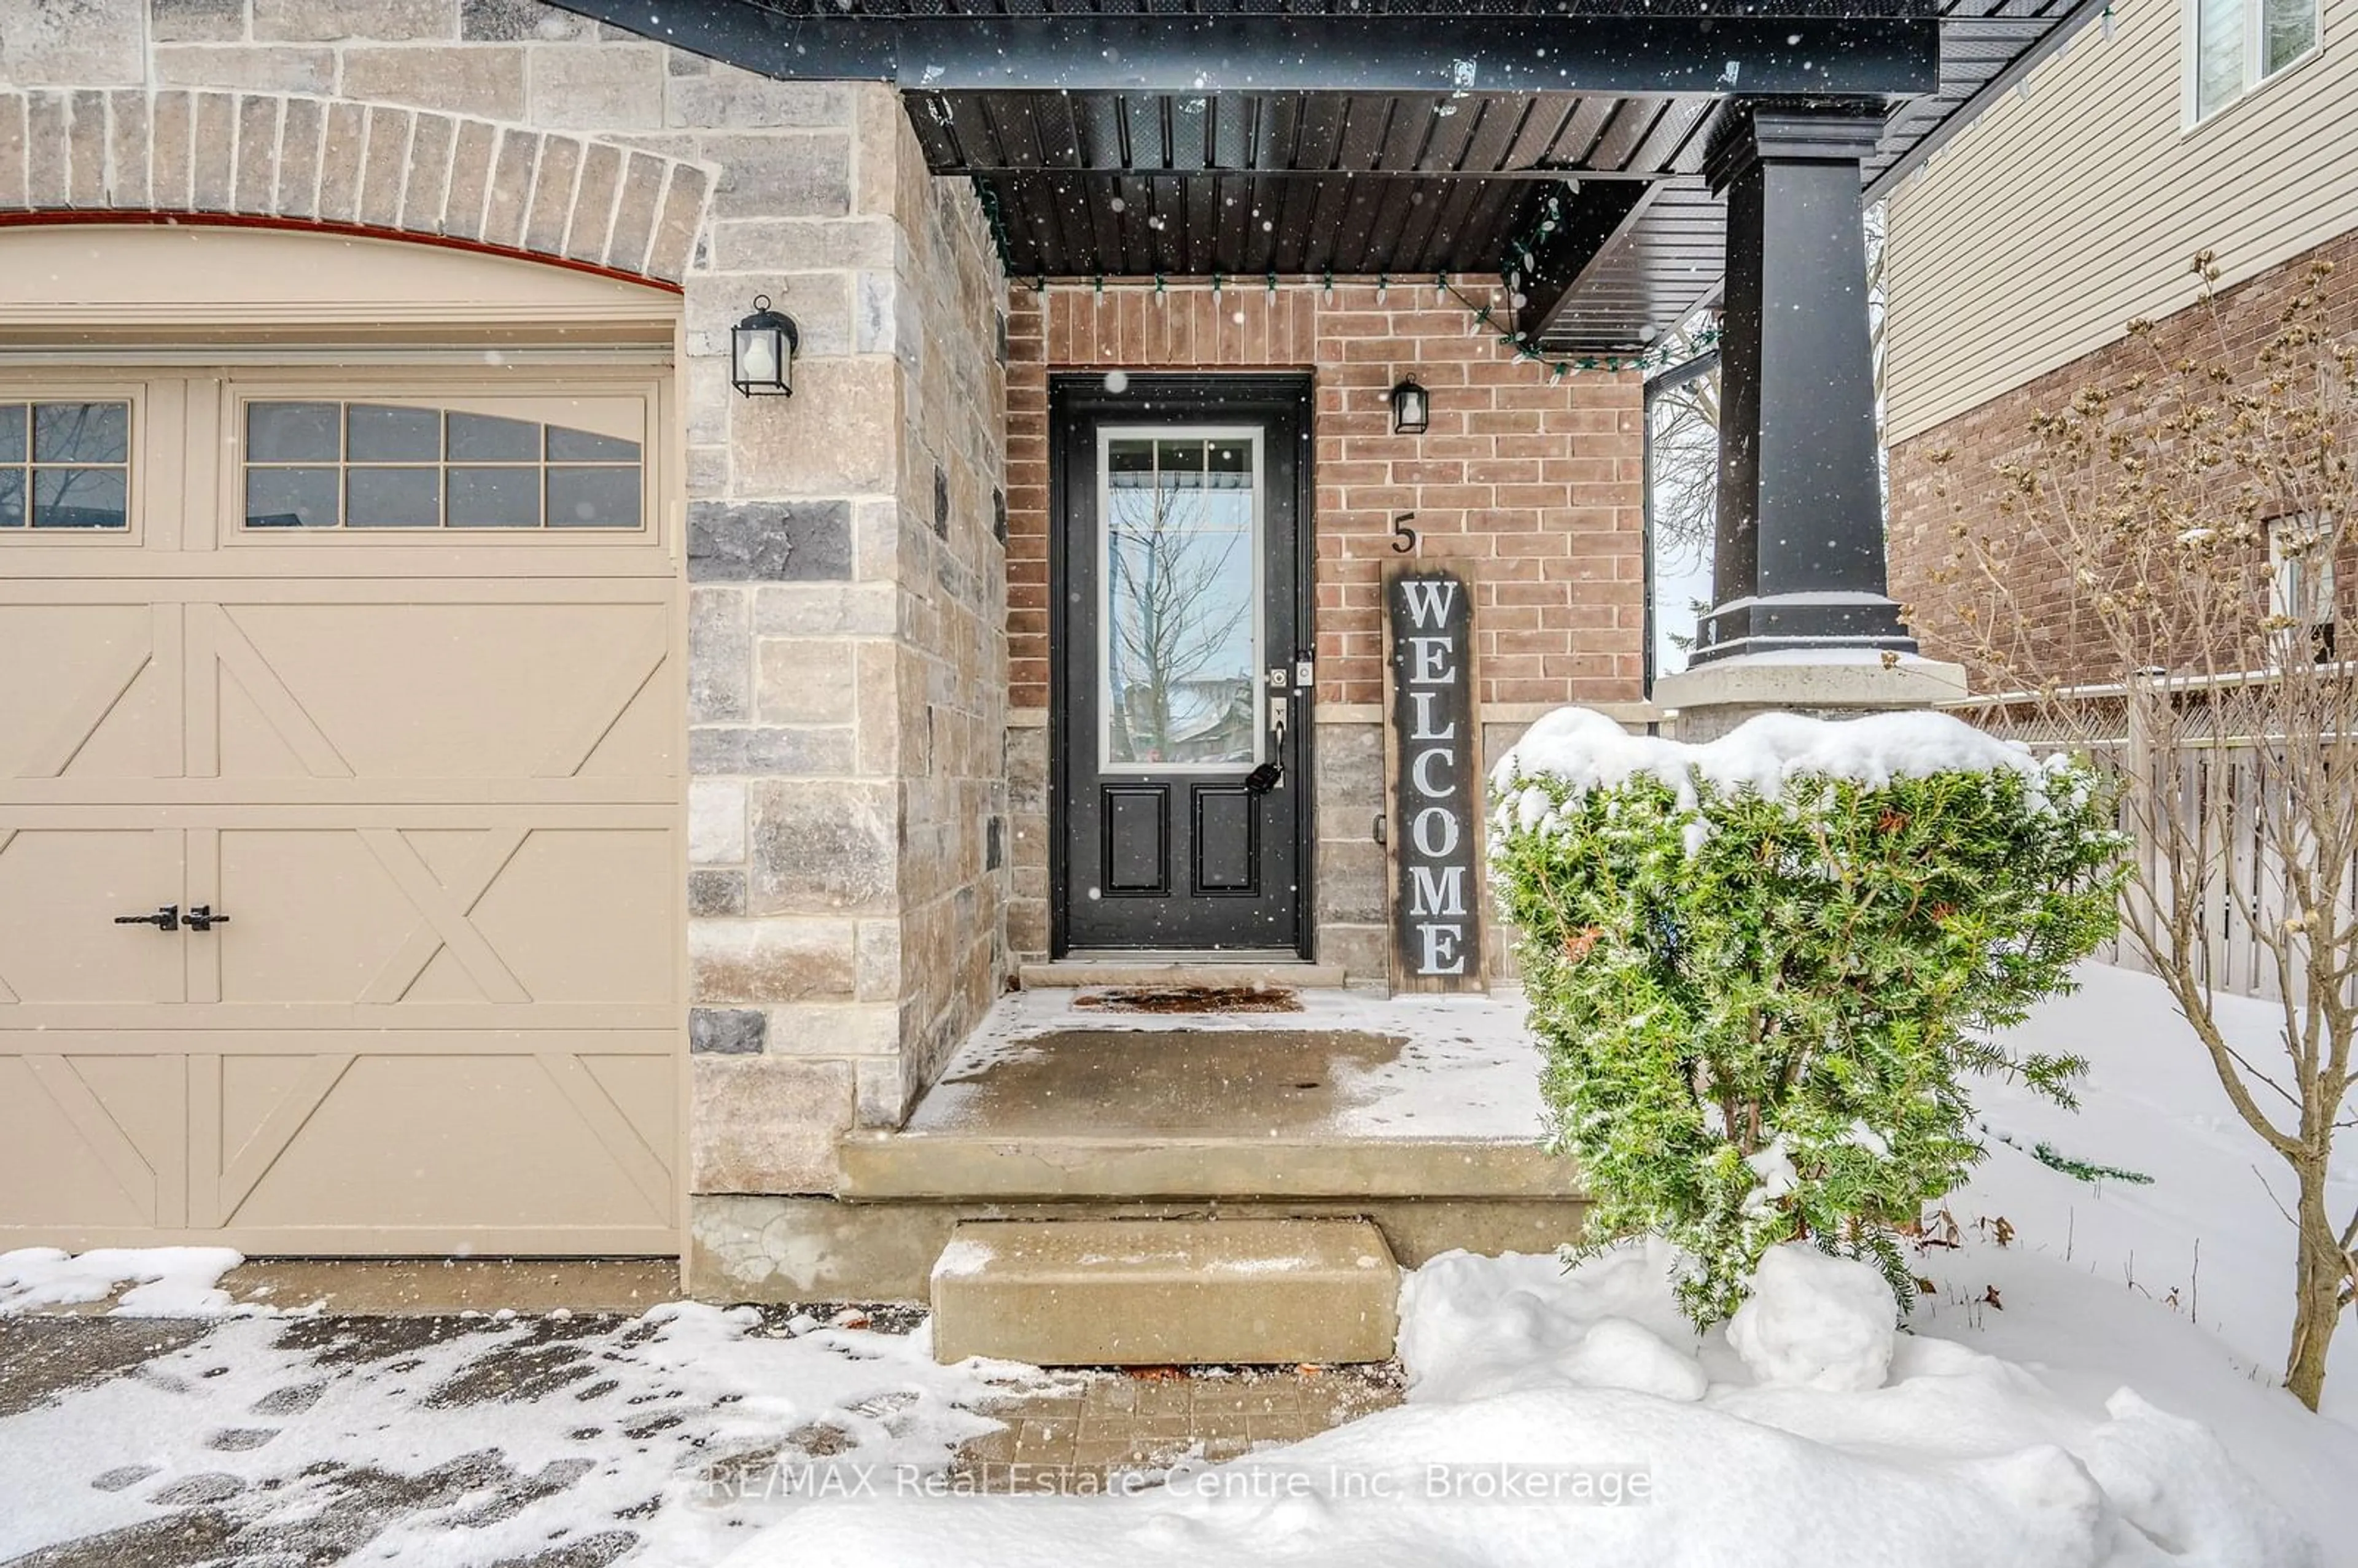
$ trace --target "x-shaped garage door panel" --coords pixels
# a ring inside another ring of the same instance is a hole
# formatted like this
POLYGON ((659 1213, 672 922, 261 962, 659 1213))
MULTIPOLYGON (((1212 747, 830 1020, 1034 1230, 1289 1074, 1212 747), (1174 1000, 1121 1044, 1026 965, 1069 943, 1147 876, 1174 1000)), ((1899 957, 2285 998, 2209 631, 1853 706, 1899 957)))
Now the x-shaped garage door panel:
POLYGON ((485 833, 483 846, 451 887, 439 882, 398 830, 362 829, 360 838, 419 911, 420 917, 397 951, 361 994, 363 1001, 386 1004, 401 1001, 438 953, 447 947, 490 1001, 517 1003, 532 1000, 469 916, 474 906, 526 840, 527 829, 497 829, 485 833))

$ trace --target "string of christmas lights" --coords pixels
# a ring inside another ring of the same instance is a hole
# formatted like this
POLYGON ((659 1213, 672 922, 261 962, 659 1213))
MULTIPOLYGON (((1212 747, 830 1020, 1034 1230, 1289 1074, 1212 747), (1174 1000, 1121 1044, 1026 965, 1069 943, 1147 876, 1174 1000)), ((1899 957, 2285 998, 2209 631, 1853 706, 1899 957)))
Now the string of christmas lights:
MULTIPOLYGON (((1436 302, 1454 302, 1468 313, 1471 332, 1477 335, 1495 330, 1495 342, 1519 361, 1546 365, 1552 381, 1574 373, 1660 371, 1682 363, 1716 344, 1722 333, 1715 323, 1684 335, 1682 348, 1662 347, 1616 354, 1550 355, 1529 342, 1521 333, 1504 329, 1498 319, 1498 306, 1471 298, 1444 273, 1433 276, 1436 302)), ((1216 271, 1208 276, 1208 289, 1216 303, 1241 280, 1216 271)), ((1381 273, 1377 281, 1378 303, 1394 287, 1420 287, 1381 273)), ((1158 308, 1165 303, 1171 291, 1171 279, 1160 273, 1152 275, 1152 283, 1158 308)), ((1105 275, 1095 275, 1087 285, 1100 301, 1110 282, 1105 275)), ((1274 296, 1282 286, 1280 274, 1268 273, 1260 280, 1268 294, 1274 296)), ((1033 291, 1044 297, 1050 287, 1050 278, 1035 274, 1033 291)), ((1145 287, 1146 278, 1111 280, 1115 287, 1145 287)), ((1331 295, 1336 284, 1333 274, 1323 276, 1322 290, 1331 295)), ((1509 274, 1510 286, 1520 285, 1520 274, 1509 274)), ((1518 245, 1519 257, 1529 254, 1518 245)))

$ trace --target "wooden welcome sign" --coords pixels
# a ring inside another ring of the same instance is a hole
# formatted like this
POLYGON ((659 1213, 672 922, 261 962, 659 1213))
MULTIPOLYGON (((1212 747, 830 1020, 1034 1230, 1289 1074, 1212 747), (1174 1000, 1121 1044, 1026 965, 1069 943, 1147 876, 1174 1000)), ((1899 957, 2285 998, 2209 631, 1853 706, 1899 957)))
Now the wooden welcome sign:
POLYGON ((1392 985, 1397 991, 1484 990, 1481 925, 1481 870, 1487 815, 1482 786, 1471 584, 1461 569, 1403 564, 1391 565, 1385 573, 1387 853, 1392 985))

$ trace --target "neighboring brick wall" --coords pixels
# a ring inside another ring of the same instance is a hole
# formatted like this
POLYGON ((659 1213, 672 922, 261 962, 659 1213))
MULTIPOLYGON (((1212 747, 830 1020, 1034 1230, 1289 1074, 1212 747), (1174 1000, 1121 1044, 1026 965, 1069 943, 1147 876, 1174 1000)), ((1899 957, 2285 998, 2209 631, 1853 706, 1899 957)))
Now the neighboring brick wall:
POLYGON ((1003 866, 994 860, 1005 672, 995 492, 1003 483, 998 319, 1004 294, 986 222, 968 186, 929 177, 896 92, 877 84, 777 81, 679 52, 528 0, 0 0, 0 55, 12 92, 0 92, 0 206, 248 214, 463 240, 674 280, 680 286, 687 506, 691 1191, 824 1194, 837 1185, 836 1138, 853 1124, 892 1125, 1000 989, 1003 866), (801 328, 794 398, 743 399, 728 385, 729 330, 761 292, 801 328), (937 532, 936 469, 948 491, 937 532))
MULTIPOLYGON (((1459 303, 1437 301, 1433 281, 1323 280, 1229 280, 1216 305, 1207 280, 1171 284, 1159 303, 1152 287, 1055 285, 1044 295, 1018 281, 1010 292, 1008 634, 1012 720, 1007 738, 1016 852, 1008 941, 1018 957, 1044 954, 1049 945, 1045 711, 1049 691, 1047 391, 1051 374, 1087 370, 1303 370, 1314 375, 1317 659, 1315 789, 1320 834, 1314 884, 1318 954, 1369 981, 1382 978, 1385 914, 1382 856, 1368 829, 1382 806, 1380 570, 1392 553, 1392 518, 1412 509, 1422 557, 1461 560, 1474 577, 1481 700, 1497 733, 1564 702, 1629 702, 1642 697, 1644 593, 1642 386, 1637 373, 1578 373, 1556 381, 1545 366, 1516 361, 1459 303), (1410 373, 1433 391, 1432 429, 1422 438, 1391 435, 1389 391, 1410 373)), ((1497 278, 1457 280, 1467 297, 1507 306, 1497 278)))
MULTIPOLYGON (((2011 593, 2024 618, 2030 654, 2008 677, 1974 668, 1977 689, 2037 678, 2105 680, 2121 678, 2058 556, 2006 521, 1997 508, 2006 488, 1996 470, 2001 463, 2036 459, 2031 420, 2040 412, 2061 409, 2083 387, 2108 386, 2185 357, 2250 366, 2277 329, 2283 308, 2308 284, 2310 263, 2325 259, 2336 268, 2325 287, 2324 330, 2344 341, 2358 339, 2358 231, 2288 260, 2219 296, 2217 318, 2199 305, 2162 318, 2147 341, 2124 339, 2035 379, 1898 445, 1890 454, 1889 591, 1902 602, 1927 654, 1975 665, 1975 641, 1960 618, 1963 610, 1982 602, 1972 589, 1935 580, 1956 551, 1951 531, 1961 524, 1996 542, 2011 593)), ((2358 579, 2358 560, 2348 560, 2336 574, 2344 589, 2358 579)), ((2344 439, 2358 440, 2358 426, 2344 439)))

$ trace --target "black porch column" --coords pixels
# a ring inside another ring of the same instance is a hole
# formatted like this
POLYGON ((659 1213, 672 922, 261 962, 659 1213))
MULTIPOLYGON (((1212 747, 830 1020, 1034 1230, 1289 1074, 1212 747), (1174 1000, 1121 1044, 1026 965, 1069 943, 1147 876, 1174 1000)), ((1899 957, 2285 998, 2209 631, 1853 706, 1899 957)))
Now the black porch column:
POLYGON ((1881 105, 1818 107, 1758 101, 1731 140, 1715 151, 1708 174, 1728 206, 1722 353, 1721 452, 1713 608, 1701 625, 1692 665, 1766 651, 1916 650, 1887 595, 1883 511, 1878 486, 1861 192, 1861 160, 1873 151, 1885 120, 1881 105))

